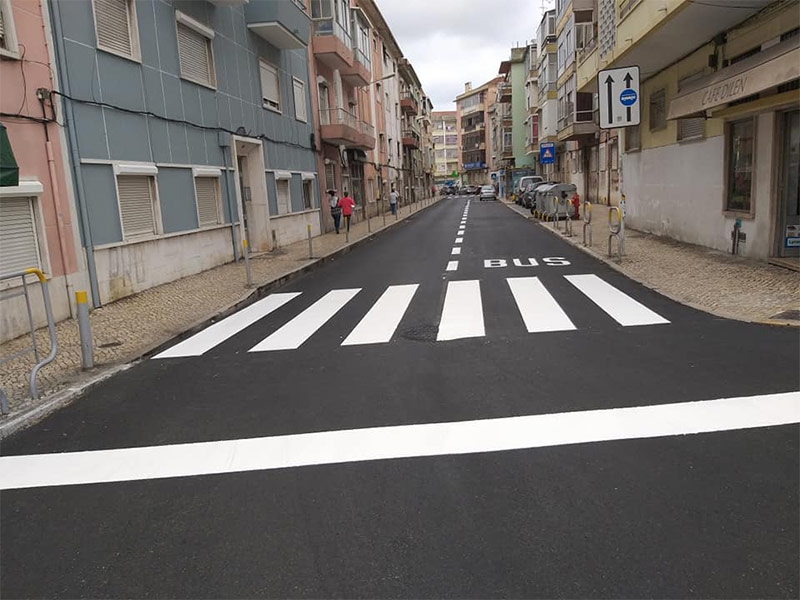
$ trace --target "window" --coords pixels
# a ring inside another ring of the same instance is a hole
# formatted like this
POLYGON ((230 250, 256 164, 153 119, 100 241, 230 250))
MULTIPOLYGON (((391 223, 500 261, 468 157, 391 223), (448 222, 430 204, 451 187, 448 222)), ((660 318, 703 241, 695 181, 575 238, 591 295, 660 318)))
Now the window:
POLYGON ((218 182, 218 177, 195 177, 195 185, 199 226, 204 227, 215 226, 221 222, 218 182))
MULTIPOLYGON (((681 119, 678 120, 678 140, 686 140, 700 138, 704 137, 705 129, 705 119, 702 117, 693 117, 695 118, 681 119)), ((678 92, 684 91, 690 83, 701 78, 703 74, 702 71, 682 78, 678 81, 678 92)))
POLYGON ((124 239, 153 236, 157 233, 154 205, 154 178, 150 176, 134 175, 117 175, 117 184, 120 214, 123 235, 124 239))
POLYGON ((649 123, 650 131, 654 131, 666 128, 666 97, 665 90, 662 89, 652 93, 651 92, 649 104, 649 123))
POLYGON ((754 133, 754 123, 752 119, 748 119, 732 123, 728 126, 727 153, 727 175, 726 210, 732 211, 751 212, 752 205, 751 200, 753 179, 754 133))
POLYGON ((93 4, 97 45, 99 49, 121 56, 137 60, 141 59, 140 55, 135 13, 135 3, 131 0, 94 0, 93 4))
POLYGON ((303 189, 303 195, 304 209, 308 210, 312 209, 313 205, 313 180, 304 178, 302 187, 303 189))
POLYGON ((17 40, 10 0, 0 0, 0 55, 15 58, 19 57, 17 40))
MULTIPOLYGON (((262 95, 262 106, 273 111, 280 112, 280 85, 278 69, 272 65, 261 60, 260 63, 260 72, 262 95)), ((326 99, 328 94, 325 94, 326 99)))
POLYGON ((291 212, 290 183, 290 179, 282 174, 278 174, 276 180, 277 202, 277 210, 279 215, 287 214, 291 212))
POLYGON ((296 78, 293 78, 293 87, 295 110, 295 115, 296 119, 307 123, 307 110, 306 103, 305 86, 304 82, 296 78))
POLYGON ((326 190, 336 189, 335 172, 335 168, 333 163, 325 163, 325 174, 326 190))
POLYGON ((640 125, 625 127, 625 151, 628 152, 640 149, 640 125))
POLYGON ((213 30, 176 10, 177 40, 180 63, 181 77, 212 88, 216 86, 215 72, 211 39, 215 36, 213 30))
POLYGON ((0 246, 2 250, 0 254, 0 273, 9 273, 23 270, 30 267, 42 268, 42 263, 38 239, 37 224, 34 205, 35 199, 31 197, 13 197, 0 200, 0 246))

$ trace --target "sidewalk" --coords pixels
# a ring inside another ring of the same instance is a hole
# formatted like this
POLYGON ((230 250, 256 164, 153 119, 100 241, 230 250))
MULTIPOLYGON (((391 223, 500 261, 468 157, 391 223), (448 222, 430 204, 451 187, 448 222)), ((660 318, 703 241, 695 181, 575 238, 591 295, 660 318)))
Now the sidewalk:
MULTIPOLYGON (((94 346, 95 367, 88 371, 81 370, 81 352, 77 321, 70 319, 56 325, 58 350, 55 360, 41 369, 37 379, 41 399, 35 402, 29 396, 28 379, 34 356, 28 353, 0 366, 0 385, 8 397, 9 415, 0 416, 0 438, 10 434, 22 424, 41 417, 68 401, 88 384, 120 370, 126 364, 152 352, 182 333, 200 329, 210 322, 235 311, 264 295, 269 288, 282 284, 291 276, 344 252, 378 232, 391 227, 438 201, 438 198, 400 207, 397 219, 392 215, 380 216, 352 224, 348 243, 345 233, 327 233, 312 239, 313 259, 309 258, 308 241, 304 240, 250 258, 253 288, 247 288, 244 262, 230 263, 138 293, 92 311, 90 317, 94 346)), ((0 358, 30 347, 31 337, 27 335, 0 345, 0 358)), ((36 331, 41 356, 46 356, 50 348, 46 327, 36 331)))
MULTIPOLYGON (((568 237, 551 224, 538 224, 543 228, 602 260, 629 277, 679 302, 718 316, 745 321, 783 325, 800 326, 800 273, 754 260, 626 228, 625 251, 621 261, 616 256, 616 241, 612 240, 613 259, 608 257, 607 206, 593 205, 592 247, 583 246, 582 221, 572 221, 573 237, 568 237), (796 314, 781 315, 790 311, 796 314)), ((530 211, 510 202, 504 202, 508 207, 527 219, 533 219, 530 211)))

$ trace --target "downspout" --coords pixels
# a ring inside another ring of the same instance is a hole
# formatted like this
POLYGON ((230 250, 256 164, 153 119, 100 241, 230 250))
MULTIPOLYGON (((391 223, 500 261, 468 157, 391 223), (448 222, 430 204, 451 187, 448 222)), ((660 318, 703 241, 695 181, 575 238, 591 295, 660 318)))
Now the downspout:
MULTIPOLYGON (((75 121, 73 108, 70 100, 62 96, 65 116, 67 121, 67 137, 75 186, 75 193, 76 206, 80 221, 81 241, 86 252, 93 308, 99 308, 101 305, 93 245, 87 208, 84 203, 85 193, 80 166, 80 156, 77 138, 74 125, 75 121)), ((61 24, 61 7, 59 2, 53 2, 52 5, 58 13, 58 17, 53 12, 51 19, 55 31, 53 47, 57 69, 66 55, 63 32, 61 24)), ((65 68, 64 76, 61 84, 66 94, 71 96, 68 73, 65 68)))

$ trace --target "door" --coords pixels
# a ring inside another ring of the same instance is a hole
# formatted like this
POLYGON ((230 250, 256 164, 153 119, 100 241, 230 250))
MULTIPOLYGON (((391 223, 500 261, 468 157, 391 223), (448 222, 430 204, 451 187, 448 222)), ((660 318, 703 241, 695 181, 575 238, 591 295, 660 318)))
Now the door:
POLYGON ((249 239, 248 219, 249 205, 251 201, 251 190, 249 186, 247 172, 247 162, 245 156, 239 156, 237 159, 238 175, 242 201, 243 221, 245 236, 249 239))
POLYGON ((800 110, 794 110, 782 114, 782 138, 780 157, 781 174, 779 219, 777 236, 779 248, 778 255, 782 257, 800 257, 800 251, 800 110))

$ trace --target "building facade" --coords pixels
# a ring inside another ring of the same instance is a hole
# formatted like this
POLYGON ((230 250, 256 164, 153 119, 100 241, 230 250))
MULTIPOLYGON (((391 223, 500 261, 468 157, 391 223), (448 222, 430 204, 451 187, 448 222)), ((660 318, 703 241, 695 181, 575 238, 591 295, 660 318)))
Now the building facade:
POLYGON ((496 169, 492 159, 492 137, 490 113, 495 104, 498 85, 504 78, 498 77, 474 89, 470 83, 466 83, 464 93, 455 98, 460 154, 460 176, 463 183, 479 185, 490 181, 490 173, 496 169))
POLYGON ((459 165, 459 152, 456 111, 434 111, 432 116, 433 122, 433 137, 435 168, 435 180, 438 185, 450 182, 454 183, 458 177, 459 165))
MULTIPOLYGON (((557 61, 556 10, 549 10, 544 13, 537 32, 538 68, 537 87, 538 101, 537 111, 538 121, 539 144, 546 143, 556 143, 558 139, 558 105, 557 92, 558 68, 557 61)), ((556 163, 541 164, 540 156, 539 173, 547 180, 553 182, 556 178, 556 163)))
MULTIPOLYGON (((0 191, 0 276, 32 268, 39 268, 47 277, 54 318, 58 321, 74 315, 74 291, 85 289, 86 280, 72 189, 64 131, 59 125, 64 119, 59 98, 50 92, 59 87, 51 53, 52 39, 47 3, 27 0, 1 0, 0 6, 0 110, 5 116, 0 118, 17 165, 16 171, 5 164, 0 191)), ((29 330, 28 312, 24 297, 19 295, 22 279, 0 281, 0 342, 22 335, 29 330)), ((45 325, 46 317, 41 296, 36 289, 31 294, 33 319, 37 326, 45 325)))
POLYGON ((596 74, 599 69, 636 64, 640 66, 641 124, 618 131, 622 141, 619 159, 621 173, 620 190, 626 195, 627 221, 636 228, 721 250, 731 251, 734 229, 746 235, 738 247, 739 254, 786 264, 796 264, 800 250, 800 206, 798 186, 800 163, 800 14, 795 3, 787 1, 752 1, 734 11, 711 3, 701 4, 678 0, 665 2, 661 11, 647 2, 610 3, 600 0, 597 5, 599 15, 597 43, 582 58, 577 70, 581 91, 596 92, 596 74))

